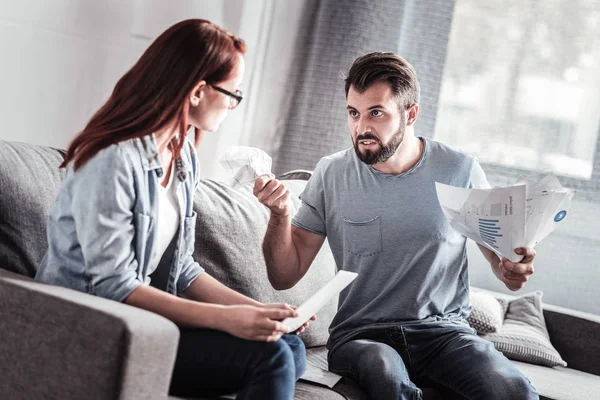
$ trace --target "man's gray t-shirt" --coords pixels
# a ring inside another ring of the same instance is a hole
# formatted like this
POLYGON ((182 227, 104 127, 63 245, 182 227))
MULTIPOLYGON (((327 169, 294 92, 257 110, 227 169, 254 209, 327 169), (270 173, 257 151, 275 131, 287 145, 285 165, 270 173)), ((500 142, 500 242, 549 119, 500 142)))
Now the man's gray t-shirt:
POLYGON ((435 141, 422 138, 425 148, 420 159, 412 169, 400 175, 384 174, 359 160, 353 148, 323 158, 317 165, 301 197, 303 204, 293 220, 293 224, 310 232, 326 236, 338 268, 359 273, 357 279, 340 294, 338 311, 330 327, 329 347, 365 328, 382 327, 399 323, 413 323, 466 318, 469 308, 466 238, 451 228, 439 205, 436 194, 435 182, 461 187, 487 187, 487 181, 476 159, 435 141))

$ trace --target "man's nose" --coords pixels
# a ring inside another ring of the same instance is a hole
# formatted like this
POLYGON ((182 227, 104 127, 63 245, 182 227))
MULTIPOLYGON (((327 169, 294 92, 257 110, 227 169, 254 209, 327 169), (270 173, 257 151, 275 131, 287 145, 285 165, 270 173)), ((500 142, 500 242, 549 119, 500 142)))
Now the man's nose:
POLYGON ((367 120, 361 116, 356 126, 356 134, 358 135, 362 135, 366 133, 367 132, 371 132, 371 129, 369 124, 367 120))

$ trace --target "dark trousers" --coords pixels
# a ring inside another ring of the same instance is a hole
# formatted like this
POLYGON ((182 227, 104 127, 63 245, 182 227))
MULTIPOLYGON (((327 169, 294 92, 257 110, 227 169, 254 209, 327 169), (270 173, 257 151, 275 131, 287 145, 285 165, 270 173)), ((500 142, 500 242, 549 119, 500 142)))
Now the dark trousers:
POLYGON ((423 393, 419 387, 423 382, 436 388, 448 399, 517 400, 534 400, 539 399, 538 393, 525 376, 501 353, 496 350, 492 343, 481 338, 464 322, 440 321, 439 323, 402 325, 390 328, 365 331, 341 345, 335 345, 329 354, 329 367, 331 371, 355 380, 367 391, 372 399, 383 400, 419 400, 423 398, 423 393))
POLYGON ((295 335, 286 335, 274 342, 263 342, 244 340, 219 331, 204 329, 192 329, 180 328, 181 335, 170 390, 171 395, 186 397, 211 397, 237 392, 237 400, 254 399, 266 400, 271 399, 278 400, 293 399, 295 383, 304 372, 306 367, 306 352, 303 342, 295 335))

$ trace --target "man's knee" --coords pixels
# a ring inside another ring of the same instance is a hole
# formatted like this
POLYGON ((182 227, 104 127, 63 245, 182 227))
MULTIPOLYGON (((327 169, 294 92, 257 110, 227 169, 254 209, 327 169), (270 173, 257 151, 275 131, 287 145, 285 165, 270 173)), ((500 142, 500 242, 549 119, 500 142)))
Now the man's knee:
POLYGON ((410 380, 402 358, 394 349, 387 345, 368 341, 356 341, 359 343, 349 343, 342 346, 348 346, 340 349, 332 358, 332 371, 345 375, 355 380, 368 391, 371 397, 378 398, 404 398, 409 394, 411 399, 417 395, 418 390, 410 380))
POLYGON ((368 373, 384 380, 401 381, 406 375, 405 368, 400 356, 393 349, 383 349, 379 348, 378 351, 372 351, 361 354, 359 359, 361 363, 364 363, 363 370, 368 373))
POLYGON ((531 400, 539 400, 539 395, 528 379, 519 371, 515 369, 512 371, 503 371, 503 373, 498 374, 487 383, 485 393, 485 398, 493 400, 510 400, 514 399, 531 400))

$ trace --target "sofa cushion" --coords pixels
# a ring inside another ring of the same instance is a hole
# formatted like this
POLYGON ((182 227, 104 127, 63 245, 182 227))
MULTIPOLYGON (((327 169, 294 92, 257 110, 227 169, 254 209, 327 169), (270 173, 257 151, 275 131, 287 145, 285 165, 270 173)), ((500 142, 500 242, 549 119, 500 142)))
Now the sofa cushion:
POLYGON ((471 327, 475 329, 478 334, 491 333, 498 331, 503 323, 508 306, 508 301, 501 299, 497 299, 490 294, 478 292, 471 292, 470 299, 472 308, 467 320, 471 327))
POLYGON ((597 399, 600 392, 600 376, 590 374, 573 369, 561 367, 550 368, 546 367, 522 362, 515 361, 513 362, 524 375, 528 378, 539 393, 542 398, 555 399, 582 400, 597 399))
MULTIPOLYGON (((347 399, 358 400, 366 400, 366 398, 356 397, 347 397, 342 395, 334 390, 324 387, 304 382, 297 382, 295 387, 294 400, 343 400, 347 399)), ((193 398, 183 398, 172 396, 168 397, 168 400, 236 400, 236 395, 227 395, 216 398, 197 397, 193 398)))
POLYGON ((494 343, 495 347, 510 359, 551 367, 556 366, 566 366, 565 362, 560 355, 552 345, 547 331, 542 308, 542 292, 535 292, 515 299, 510 302, 503 325, 497 332, 484 335, 482 336, 494 343))
MULTIPOLYGON (((210 180, 203 180, 195 196, 194 209, 197 213, 196 238, 194 257, 209 274, 229 287, 261 302, 286 302, 293 305, 299 305, 303 302, 334 276, 336 269, 332 254, 327 243, 324 244, 308 272, 295 287, 284 291, 276 291, 268 281, 265 262, 262 251, 262 244, 268 223, 269 211, 254 196, 250 186, 235 190, 223 183, 210 180)), ((301 336, 307 347, 324 345, 328 337, 328 327, 337 309, 337 299, 327 304, 317 315, 317 319, 301 336)), ((292 191, 293 213, 300 207, 299 195, 304 188, 306 181, 298 180, 285 180, 285 184, 292 191)))
POLYGON ((23 275, 34 276, 37 268, 47 249, 47 220, 49 212, 55 201, 64 173, 59 167, 63 160, 63 153, 59 150, 48 147, 22 143, 0 141, 0 267, 23 275))

